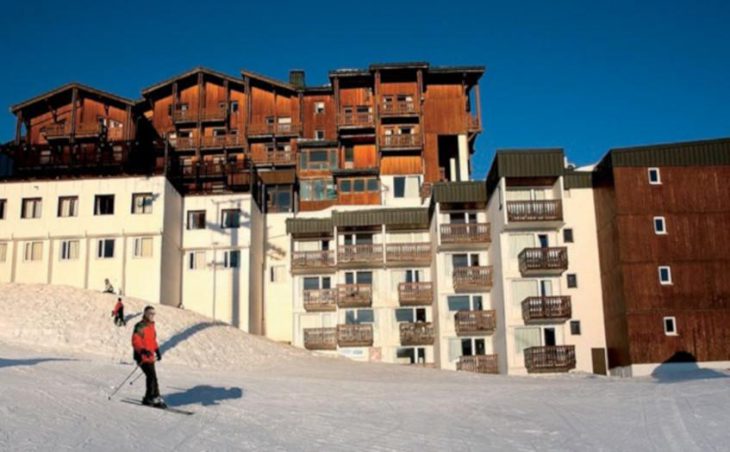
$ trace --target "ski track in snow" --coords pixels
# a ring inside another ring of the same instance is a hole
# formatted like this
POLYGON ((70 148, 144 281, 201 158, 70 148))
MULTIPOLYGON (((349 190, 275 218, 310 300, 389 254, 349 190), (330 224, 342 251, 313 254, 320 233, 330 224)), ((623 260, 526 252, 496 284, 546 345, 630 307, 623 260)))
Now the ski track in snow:
MULTIPOLYGON (((490 376, 387 365, 354 363, 343 359, 324 358, 244 333, 189 312, 165 307, 158 307, 158 336, 163 348, 168 347, 158 368, 161 391, 171 405, 195 411, 190 417, 106 399, 108 395, 132 369, 129 338, 137 316, 124 328, 114 328, 110 314, 115 297, 65 287, 0 285, 0 451, 126 451, 131 450, 188 451, 263 450, 280 451, 368 451, 598 450, 646 450, 667 451, 726 450, 730 435, 730 378, 718 373, 714 379, 688 376, 685 380, 619 379, 576 374, 534 377, 490 376)), ((144 377, 132 385, 126 384, 114 398, 142 398, 144 377)), ((127 316, 140 311, 144 303, 127 299, 127 316)))

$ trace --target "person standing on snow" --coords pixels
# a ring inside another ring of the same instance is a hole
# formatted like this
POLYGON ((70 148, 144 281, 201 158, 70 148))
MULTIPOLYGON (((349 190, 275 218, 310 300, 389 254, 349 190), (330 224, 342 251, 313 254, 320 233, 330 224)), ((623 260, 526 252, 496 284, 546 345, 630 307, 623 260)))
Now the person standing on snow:
POLYGON ((105 288, 104 289, 104 293, 108 293, 113 294, 114 292, 114 288, 109 279, 107 277, 104 281, 105 288))
POLYGON ((124 307, 121 296, 119 297, 115 306, 112 312, 112 316, 114 317, 114 321, 115 325, 120 326, 126 326, 126 322, 124 318, 124 307))
POLYGON ((161 355, 156 337, 155 320, 155 309, 151 306, 145 307, 142 320, 135 325, 132 337, 132 343, 135 360, 146 376, 146 392, 141 404, 162 408, 167 407, 160 396, 155 367, 155 362, 161 360, 161 355))

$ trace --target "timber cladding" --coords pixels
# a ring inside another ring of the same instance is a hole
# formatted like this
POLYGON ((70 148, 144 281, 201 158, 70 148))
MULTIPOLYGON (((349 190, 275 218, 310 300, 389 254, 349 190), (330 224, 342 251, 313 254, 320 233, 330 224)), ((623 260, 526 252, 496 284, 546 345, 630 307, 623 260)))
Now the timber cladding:
POLYGON ((672 160, 667 157, 646 161, 643 155, 640 161, 649 165, 612 166, 610 185, 602 185, 595 190, 596 210, 604 308, 609 361, 611 367, 671 361, 676 353, 688 353, 698 361, 715 361, 730 360, 730 263, 730 188, 727 183, 730 178, 730 165, 685 165, 663 166, 656 164, 672 160), (671 284, 660 284, 658 266, 668 266, 671 270, 671 284), (677 334, 664 334, 664 317, 675 317, 677 334), (649 184, 648 167, 658 167, 661 184, 649 184), (655 217, 663 217, 666 233, 655 233, 655 217))

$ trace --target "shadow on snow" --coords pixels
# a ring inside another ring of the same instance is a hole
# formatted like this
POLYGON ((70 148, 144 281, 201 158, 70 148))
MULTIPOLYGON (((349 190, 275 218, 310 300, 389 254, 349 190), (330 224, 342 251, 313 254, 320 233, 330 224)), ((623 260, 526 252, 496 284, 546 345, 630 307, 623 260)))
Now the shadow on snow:
POLYGON ((42 358, 20 359, 10 359, 0 358, 0 368, 12 367, 29 366, 34 366, 38 364, 46 362, 63 361, 77 361, 73 359, 51 358, 42 358))
POLYGON ((164 395, 165 402, 172 407, 177 406, 197 404, 204 406, 213 406, 218 405, 220 401, 243 398, 243 389, 236 387, 227 388, 223 387, 215 387, 207 385, 199 385, 180 392, 164 395))
POLYGON ((191 326, 188 328, 173 335, 162 344, 160 346, 160 351, 163 355, 178 345, 191 337, 201 331, 214 326, 224 326, 224 324, 219 322, 202 322, 191 326))
POLYGON ((678 351, 653 371, 652 376, 660 383, 674 383, 693 380, 697 380, 721 378, 728 378, 730 375, 712 369, 700 368, 697 363, 694 355, 685 351, 678 351))

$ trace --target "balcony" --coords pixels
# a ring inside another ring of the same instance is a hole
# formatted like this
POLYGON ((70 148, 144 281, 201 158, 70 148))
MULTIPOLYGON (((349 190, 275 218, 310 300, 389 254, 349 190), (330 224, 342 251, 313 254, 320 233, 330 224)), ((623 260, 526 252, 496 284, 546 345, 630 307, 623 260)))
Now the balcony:
POLYGON ((304 309, 308 312, 320 312, 335 311, 337 306, 336 304, 337 292, 335 289, 318 289, 316 290, 305 290, 303 300, 304 309))
POLYGON ((399 302, 401 306, 427 306, 433 303, 433 282, 401 282, 398 286, 398 292, 399 302))
POLYGON ((269 136, 273 135, 282 136, 297 136, 301 131, 301 125, 288 123, 266 123, 262 124, 258 123, 249 124, 247 132, 249 136, 269 136))
POLYGON ((358 347, 373 346, 373 326, 370 324, 342 324, 337 326, 337 342, 340 347, 358 347))
POLYGON ((381 106, 380 115, 384 117, 405 116, 411 116, 419 114, 419 104, 414 100, 394 100, 384 102, 381 106))
POLYGON ((71 132, 70 125, 62 124, 52 124, 46 126, 41 130, 46 140, 50 140, 64 138, 70 138, 71 132))
POLYGON ((336 350, 337 346, 337 340, 338 332, 337 328, 308 328, 303 330, 304 336, 304 347, 309 350, 336 350))
POLYGON ((264 153, 253 153, 251 156, 254 163, 258 165, 282 165, 280 166, 289 165, 296 165, 296 154, 292 151, 268 151, 264 153))
POLYGON ((498 374, 498 355, 494 354, 488 355, 481 355, 461 356, 457 364, 457 370, 471 372, 489 374, 498 374))
POLYGON ((293 273, 299 273, 318 272, 327 270, 334 271, 335 265, 335 254, 333 250, 323 250, 319 251, 296 251, 292 252, 291 265, 293 273))
POLYGON ((518 255, 519 269, 522 276, 543 275, 559 275, 566 271, 568 267, 567 247, 538 247, 536 248, 526 248, 518 255))
POLYGON ((399 327, 401 344, 403 346, 412 346, 433 345, 435 339, 435 335, 433 325, 431 322, 417 322, 415 323, 401 323, 399 327))
POLYGON ((488 246, 491 240, 490 235, 490 223, 449 223, 440 225, 440 229, 441 245, 446 245, 450 246, 457 245, 480 245, 482 248, 488 246))
POLYGON ((198 139, 191 137, 178 137, 170 140, 170 144, 177 150, 195 150, 198 146, 198 139))
POLYGON ((341 308, 357 308, 370 307, 372 304, 372 288, 371 284, 339 284, 337 287, 337 305, 341 308))
POLYGON ((472 310, 468 311, 459 311, 455 313, 455 329, 457 336, 472 336, 492 334, 496 328, 496 314, 494 310, 472 310))
POLYGON ((471 266, 469 267, 459 267, 454 269, 452 275, 454 291, 458 292, 482 292, 489 291, 492 286, 492 266, 471 266))
POLYGON ((473 132, 477 132, 481 131, 481 125, 478 117, 472 115, 468 113, 467 114, 467 125, 468 131, 473 132))
POLYGON ((427 243, 396 243, 386 244, 386 261, 389 266, 406 265, 429 265, 431 261, 431 242, 427 243))
POLYGON ((212 108, 207 108, 201 109, 200 114, 197 109, 178 109, 174 111, 173 120, 175 124, 198 122, 199 119, 202 122, 210 122, 223 121, 226 119, 227 109, 224 107, 216 107, 212 108))
POLYGON ((215 136, 202 136, 201 148, 206 149, 240 148, 244 146, 244 142, 243 137, 236 135, 219 135, 215 136))
POLYGON ((374 116, 372 112, 366 111, 344 111, 340 113, 338 125, 341 128, 372 128, 374 125, 374 116))
POLYGON ((524 349, 525 365, 528 373, 540 373, 567 372, 576 367, 575 348, 573 345, 563 345, 561 346, 545 346, 531 347, 524 349))
POLYGON ((572 315, 571 300, 569 296, 537 296, 533 297, 527 297, 522 303, 522 315, 525 324, 561 323, 570 319, 572 315))
POLYGON ((539 200, 517 201, 507 201, 506 206, 508 222, 558 222, 563 220, 562 203, 560 199, 554 200, 539 200))
POLYGON ((338 265, 342 266, 353 267, 361 266, 366 267, 370 267, 383 264, 383 249, 382 245, 376 244, 356 244, 354 245, 340 245, 338 252, 338 265))
POLYGON ((421 147, 421 136, 417 133, 412 134, 386 135, 382 135, 379 144, 381 149, 415 149, 421 147))

